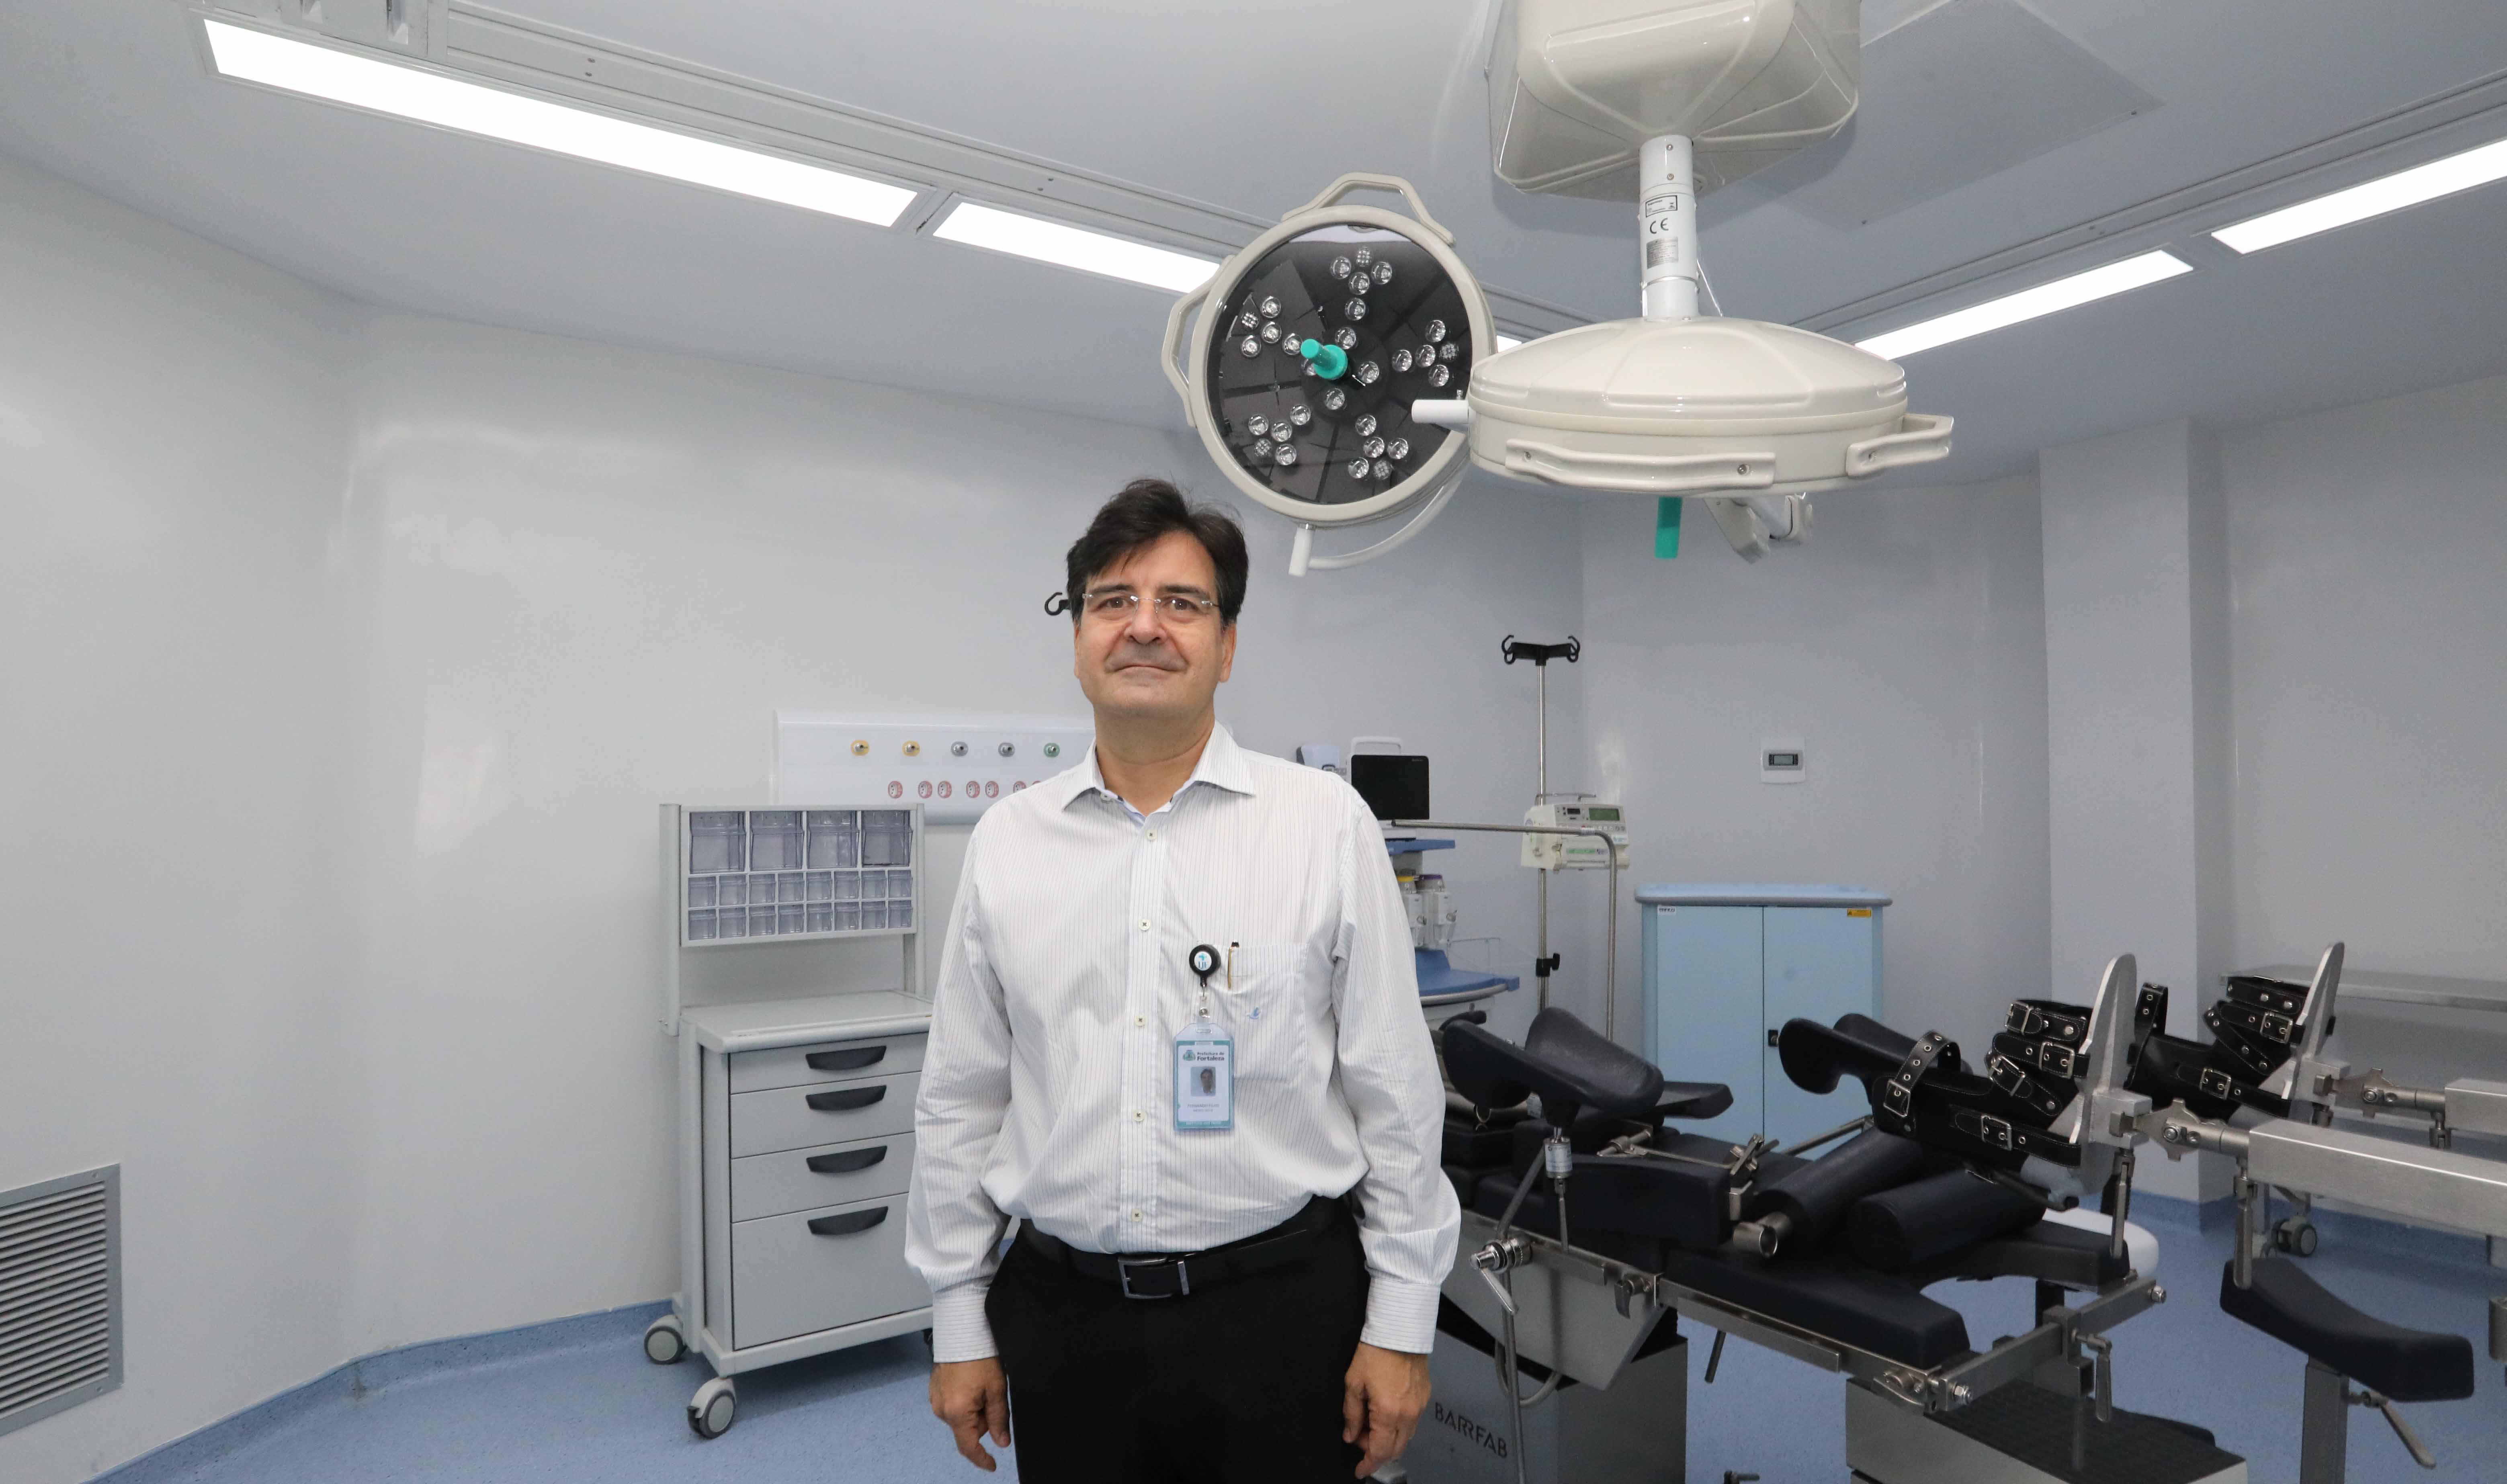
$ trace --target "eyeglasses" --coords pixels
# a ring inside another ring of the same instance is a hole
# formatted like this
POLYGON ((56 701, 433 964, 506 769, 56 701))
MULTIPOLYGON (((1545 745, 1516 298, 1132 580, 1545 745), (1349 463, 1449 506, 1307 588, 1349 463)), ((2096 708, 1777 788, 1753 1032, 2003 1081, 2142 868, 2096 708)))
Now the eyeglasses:
POLYGON ((1129 622, 1145 600, 1162 621, 1179 626, 1195 625, 1217 612, 1218 605, 1215 599, 1181 593, 1163 593, 1146 597, 1136 592, 1126 589, 1085 592, 1079 595, 1079 609, 1090 619, 1110 622, 1129 622))

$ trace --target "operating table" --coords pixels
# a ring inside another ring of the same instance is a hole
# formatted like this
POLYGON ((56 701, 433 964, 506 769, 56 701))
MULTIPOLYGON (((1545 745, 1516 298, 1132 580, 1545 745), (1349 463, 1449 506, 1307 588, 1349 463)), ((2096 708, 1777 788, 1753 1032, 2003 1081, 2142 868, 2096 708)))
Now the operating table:
MULTIPOLYGON (((1677 1317, 1735 1335, 1846 1378, 1848 1466, 1871 1484, 2109 1479, 2161 1484, 2244 1480, 2245 1465, 2198 1428, 2113 1407, 2108 1332, 2167 1296, 2126 1254, 2135 1150, 2153 1140, 2171 1156, 2210 1148, 2239 1161, 2240 1241, 2222 1282, 2222 1308, 2309 1356, 2304 1484, 2338 1482, 2344 1406, 2379 1405, 2422 1461, 2426 1455, 2387 1403, 2469 1395, 2472 1358, 2466 1341, 2380 1324, 2318 1286, 2261 1235, 2258 1192, 2268 1186, 2339 1198, 2412 1218, 2491 1233, 2507 1231, 2507 1166, 2318 1126, 2332 1099, 2386 1094, 2322 1056, 2341 958, 2337 944, 2307 995, 2247 987, 2205 1011, 2209 1043, 2166 1034, 2166 990, 2138 984, 2130 955, 2110 962, 2092 1005, 2018 1000, 1978 1067, 1939 1032, 1910 1038, 1864 1017, 1786 1026, 1778 1041, 1786 1073, 1821 1093, 1848 1076, 1864 1083, 1872 1115, 1791 1150, 1699 1139, 1670 1127, 1729 1106, 1724 1088, 1663 1082, 1658 1071, 1557 1009, 1543 1012, 1519 1047, 1468 1024, 1447 1027, 1442 1045, 1448 1075, 1473 1112, 1448 1126, 1447 1168, 1465 1204, 1465 1239, 1439 1327, 1457 1344, 1497 1356, 1514 1477, 1527 1478, 1520 1409, 1571 1382, 1603 1393, 1624 1377, 1652 1393, 1645 1406, 1619 1409, 1646 1436, 1592 1451, 1578 1479, 1683 1479, 1687 1372, 1677 1317), (2029 1279, 2040 1323, 1978 1350, 1960 1315, 1923 1291, 1951 1280, 2029 1279), (2040 1220, 2086 1198, 2104 1208, 2104 1232, 2040 1220), (1516 1373, 1548 1378, 1526 1399, 1516 1373)), ((2507 1305, 2493 1306, 2492 1357, 2507 1359, 2507 1305)))

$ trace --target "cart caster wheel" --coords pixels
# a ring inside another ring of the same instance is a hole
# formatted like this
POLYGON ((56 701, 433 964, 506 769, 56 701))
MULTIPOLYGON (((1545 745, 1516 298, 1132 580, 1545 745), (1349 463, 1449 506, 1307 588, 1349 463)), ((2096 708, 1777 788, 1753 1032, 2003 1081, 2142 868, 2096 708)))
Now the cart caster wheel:
POLYGON ((652 1363, 664 1365, 675 1363, 685 1357, 689 1349, 674 1317, 666 1316, 653 1321, 644 1332, 642 1339, 644 1354, 652 1363))
POLYGON ((2287 1217, 2275 1224, 2273 1235, 2274 1247, 2281 1251, 2303 1257, 2312 1256, 2318 1249, 2319 1239, 2317 1230, 2310 1221, 2297 1217, 2287 1217))
POLYGON ((687 1420, 692 1431, 703 1440, 717 1438, 730 1430, 736 1420, 737 1402, 734 1385, 728 1378, 716 1378, 700 1387, 687 1408, 687 1420))

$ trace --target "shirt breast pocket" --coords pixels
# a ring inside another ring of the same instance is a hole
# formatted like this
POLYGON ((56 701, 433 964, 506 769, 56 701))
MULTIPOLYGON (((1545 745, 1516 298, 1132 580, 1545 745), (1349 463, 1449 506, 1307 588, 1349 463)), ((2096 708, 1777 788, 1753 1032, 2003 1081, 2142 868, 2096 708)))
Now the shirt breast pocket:
POLYGON ((1234 1075, 1245 1083, 1293 1081, 1299 1074, 1305 1040, 1300 952, 1295 944, 1239 944, 1232 949, 1232 988, 1226 971, 1213 979, 1213 1017, 1233 1039, 1234 1075))

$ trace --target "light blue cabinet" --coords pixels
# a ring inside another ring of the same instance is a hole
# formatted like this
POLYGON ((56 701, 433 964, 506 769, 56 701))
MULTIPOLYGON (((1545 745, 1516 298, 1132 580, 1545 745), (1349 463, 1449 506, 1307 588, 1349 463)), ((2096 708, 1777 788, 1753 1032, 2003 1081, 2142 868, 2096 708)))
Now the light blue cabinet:
POLYGON ((1788 1143, 1845 1122, 1865 1108, 1858 1085, 1847 1083, 1835 1094, 1815 1096, 1798 1089, 1783 1074, 1770 1034, 1796 1016, 1830 1023, 1848 1012, 1876 1015, 1880 972, 1880 920, 1889 897, 1869 888, 1829 886, 1744 885, 1732 886, 1661 885, 1642 887, 1646 1055, 1672 1080, 1726 1083, 1733 1092, 1733 1107, 1715 1120, 1683 1128, 1735 1140, 1762 1130, 1788 1143))

